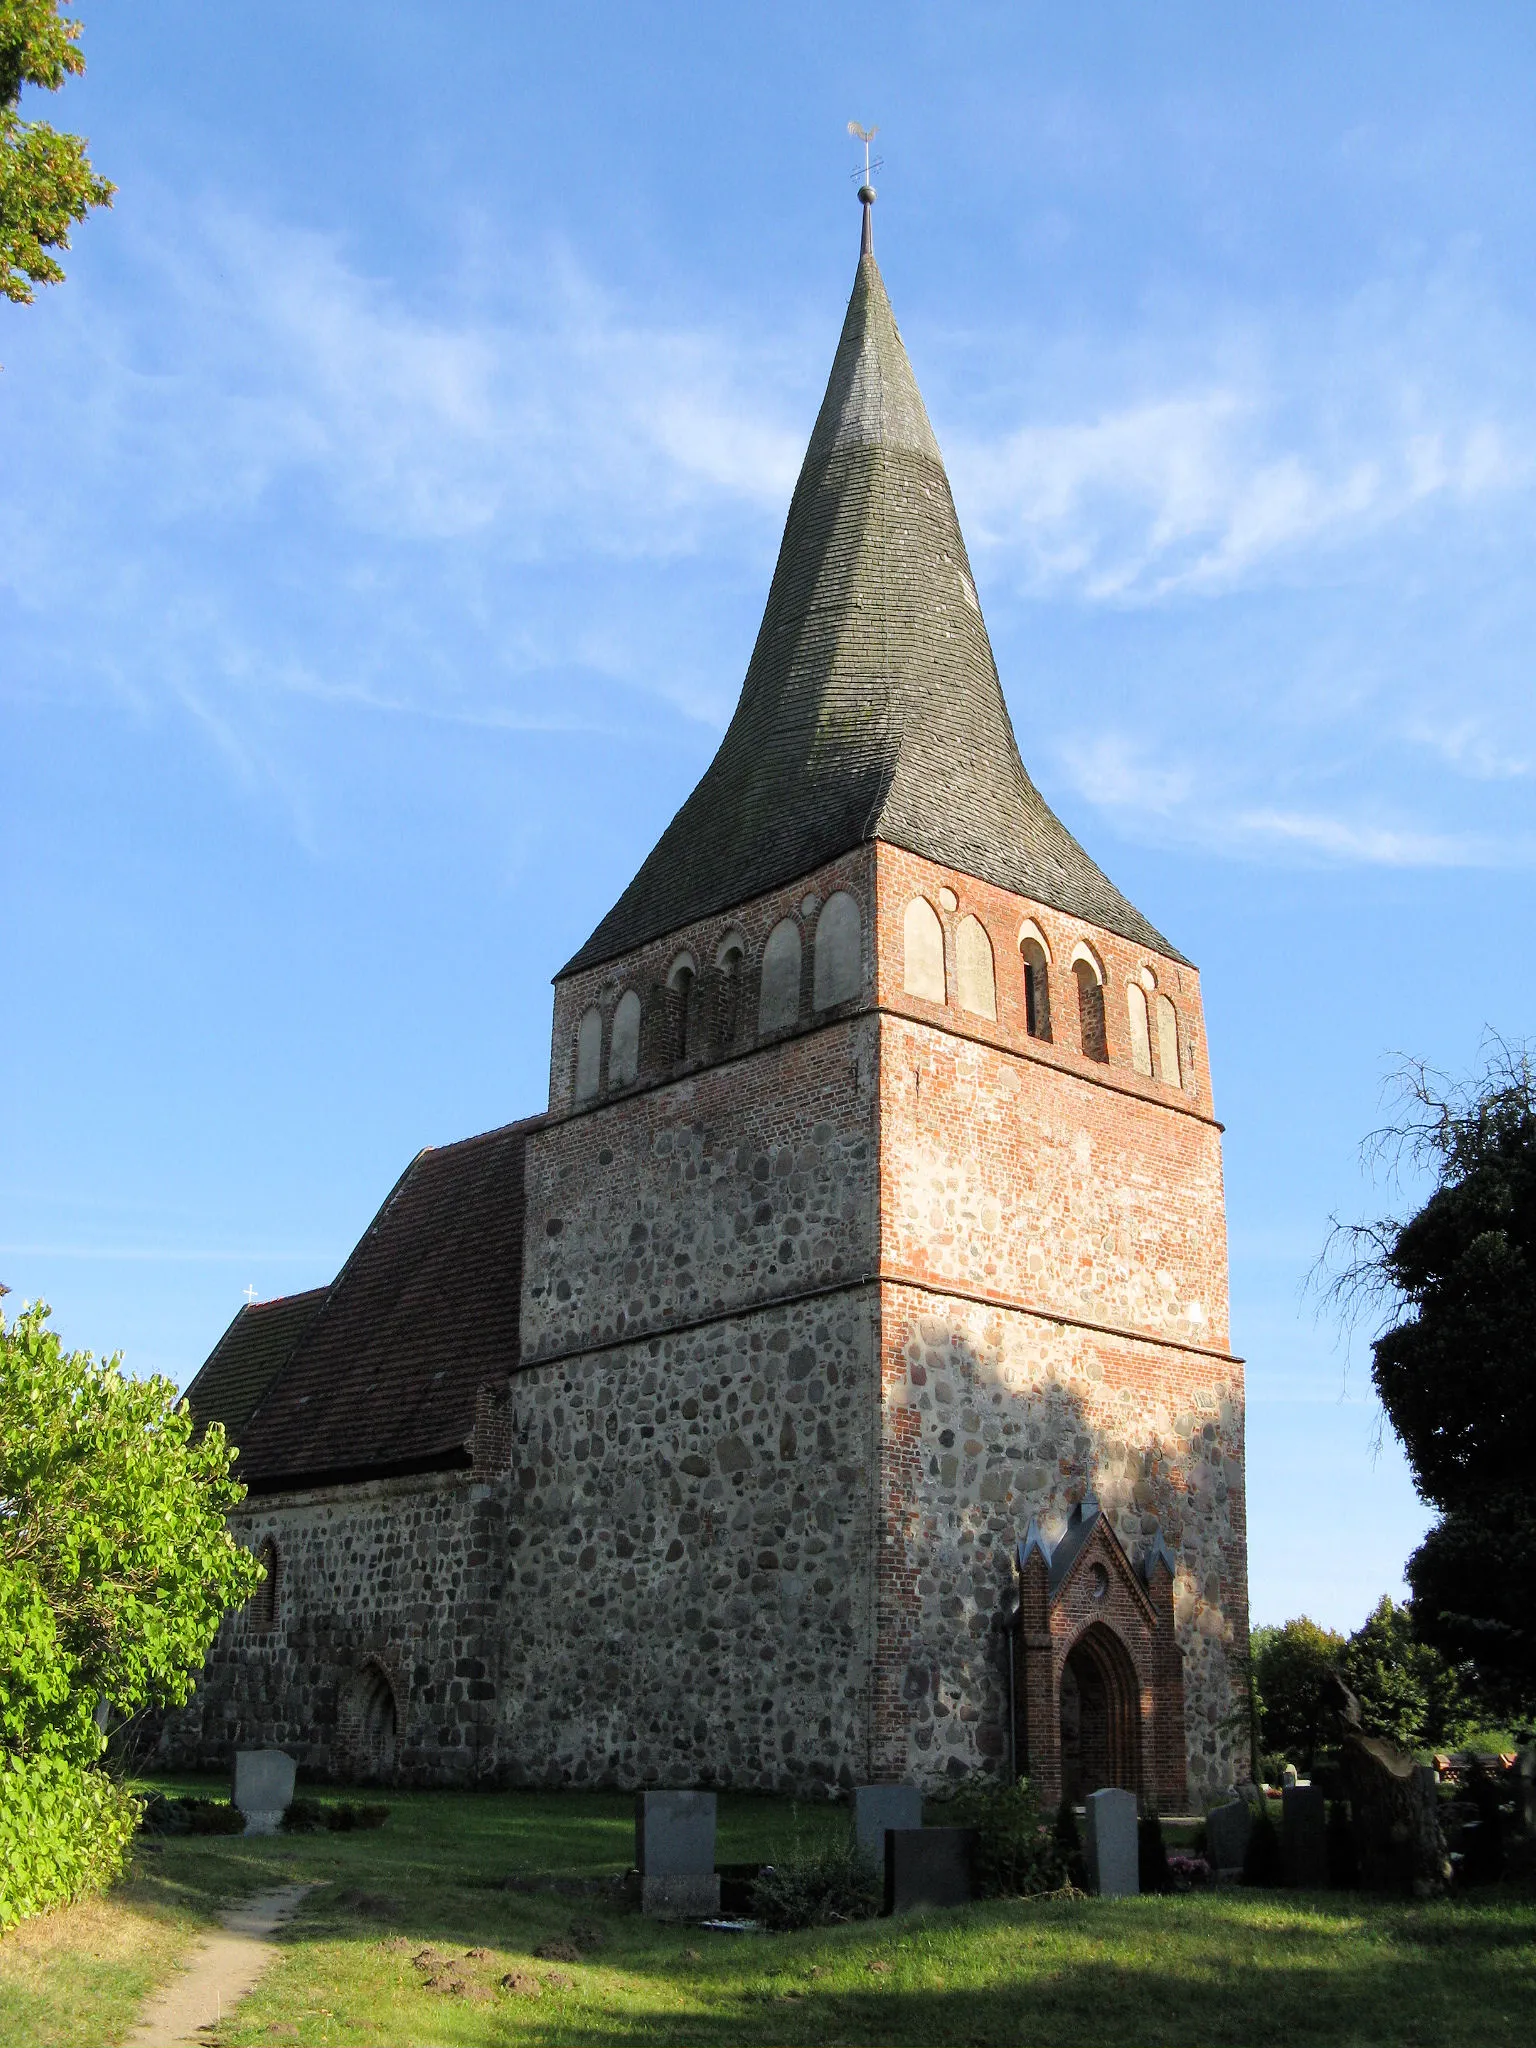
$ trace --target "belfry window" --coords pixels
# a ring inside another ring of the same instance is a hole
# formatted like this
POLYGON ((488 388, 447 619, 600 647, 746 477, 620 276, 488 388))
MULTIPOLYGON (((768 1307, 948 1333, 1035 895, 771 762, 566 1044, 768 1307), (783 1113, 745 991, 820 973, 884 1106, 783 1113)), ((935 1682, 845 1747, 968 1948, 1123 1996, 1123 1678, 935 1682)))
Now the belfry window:
POLYGON ((959 1006, 966 1011, 992 1020, 996 1020, 996 996, 994 958, 988 934, 977 918, 969 915, 962 919, 956 930, 956 959, 959 1006))
POLYGON ((908 904, 904 917, 904 992, 941 1005, 945 1002, 946 994, 943 929, 937 914, 925 898, 917 897, 908 904))
POLYGON ((1127 1001, 1129 1032, 1133 1067, 1137 1074, 1150 1078, 1153 1072, 1147 1001, 1145 992, 1139 982, 1133 981, 1127 986, 1127 1001))
POLYGON ((598 1094, 601 1078, 602 1018, 600 1010, 594 1004, 584 1012, 578 1025, 576 1051, 575 1097, 578 1103, 589 1101, 598 1094))
POLYGON ((1073 962, 1072 971, 1077 985, 1081 1049, 1085 1057, 1098 1062, 1108 1063, 1107 1031, 1102 977, 1096 963, 1083 950, 1073 962))
POLYGON ((672 1043, 669 1049, 671 1058, 686 1058, 689 1049, 696 971, 693 958, 685 953, 675 961, 668 975, 667 987, 670 995, 670 1020, 672 1028, 672 1043))
POLYGON ((759 1031, 765 1034, 791 1028, 798 1022, 802 965, 802 943, 798 924, 791 918, 784 918, 772 929, 764 949, 759 996, 759 1031))
POLYGON ((609 1063, 609 1085, 615 1087, 628 1085, 636 1079, 638 1071, 642 1009, 637 991, 627 990, 620 998, 613 1017, 609 1063))
POLYGON ((1052 1037, 1049 987, 1048 954, 1042 937, 1031 923, 1020 934, 1020 950, 1023 975, 1026 1030, 1030 1037, 1049 1043, 1052 1037))
POLYGON ((1166 1085, 1177 1088, 1183 1086, 1179 1048, 1178 1020, 1174 1004, 1166 994, 1159 993, 1155 1005, 1160 1077, 1166 1085))
POLYGON ((862 979, 862 930, 860 909, 854 897, 845 891, 837 891, 828 898, 818 918, 814 942, 813 1007, 820 1011, 858 996, 862 979))

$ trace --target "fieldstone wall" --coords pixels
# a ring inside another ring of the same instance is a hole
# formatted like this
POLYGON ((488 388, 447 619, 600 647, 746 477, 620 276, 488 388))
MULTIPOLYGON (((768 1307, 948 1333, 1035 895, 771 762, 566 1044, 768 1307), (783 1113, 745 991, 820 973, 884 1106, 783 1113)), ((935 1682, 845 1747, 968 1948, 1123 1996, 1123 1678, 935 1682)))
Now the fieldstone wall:
POLYGON ((345 1753, 348 1689, 362 1686, 375 1665, 387 1678, 396 1707, 395 1773, 403 1783, 471 1782, 493 1752, 495 1684, 501 1617, 497 1611, 507 1489, 474 1485, 470 1475, 449 1473, 252 1499, 230 1520, 234 1537, 256 1552, 270 1539, 278 1557, 271 1627, 259 1626, 261 1600, 225 1618, 190 1706, 168 1717, 160 1751, 170 1765, 223 1768, 237 1747, 280 1746, 316 1776, 368 1774, 368 1761, 345 1753))
POLYGON ((1062 1535, 1072 1505, 1091 1491, 1133 1561, 1159 1526, 1176 1562, 1175 1617, 1182 1656, 1190 1797, 1194 1802, 1227 1789, 1246 1762, 1246 1742, 1227 1725, 1246 1666, 1247 1620, 1242 1388, 1232 1369, 1167 1348, 900 1287, 883 1289, 884 1438, 881 1480, 887 1541, 881 1572, 877 1746, 882 1773, 915 1775, 923 1783, 997 1764, 1007 1750, 1007 1664, 996 1620, 1013 1584, 1012 1546, 1033 1516, 1052 1543, 1062 1535))

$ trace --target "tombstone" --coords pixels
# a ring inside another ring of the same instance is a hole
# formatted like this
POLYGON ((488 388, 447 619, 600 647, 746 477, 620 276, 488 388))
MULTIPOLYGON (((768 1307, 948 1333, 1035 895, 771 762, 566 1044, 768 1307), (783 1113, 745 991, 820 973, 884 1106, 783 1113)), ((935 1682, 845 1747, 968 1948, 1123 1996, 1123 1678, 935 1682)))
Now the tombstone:
POLYGON ((1246 1801, 1238 1799, 1212 1809, 1206 1818, 1207 1857, 1216 1876, 1241 1874, 1253 1825, 1253 1811, 1246 1801))
POLYGON ((1282 1789, 1295 1787, 1300 1783, 1298 1771, 1294 1763, 1288 1762, 1283 1766, 1282 1777, 1282 1789))
POLYGON ((885 1873, 884 1912, 891 1915, 920 1908, 948 1908, 968 1903, 973 1895, 974 1830, 962 1828, 888 1828, 885 1832, 885 1873))
POLYGON ((1517 1766, 1517 1779, 1519 1791, 1519 1810, 1522 1827, 1527 1834, 1536 1835, 1536 1745, 1528 1745, 1520 1751, 1517 1766))
POLYGON ((1325 1889, 1328 1883, 1328 1864, 1326 1834, 1326 1801, 1321 1785, 1285 1785, 1282 1795, 1282 1852, 1286 1881, 1291 1886, 1304 1889, 1325 1889))
POLYGON ((232 1803, 246 1818, 246 1835, 270 1835, 279 1832, 284 1814, 293 1801, 296 1769, 295 1760, 279 1750, 236 1751, 234 1769, 232 1803))
POLYGON ((913 1831, 922 1829, 922 1794, 920 1788, 902 1784, 858 1786, 854 1791, 854 1820, 856 1841, 859 1851, 873 1861, 877 1870, 883 1868, 885 1859, 885 1832, 890 1829, 913 1831))
POLYGON ((1136 1795, 1128 1790, 1107 1788, 1089 1794, 1086 1800, 1085 1858, 1092 1891, 1106 1897, 1133 1896, 1139 1893, 1138 1817, 1136 1795))
POLYGON ((641 1905, 644 1913, 667 1918, 705 1917, 719 1912, 721 1883, 715 1870, 716 1796, 713 1792, 653 1791, 636 1794, 636 1865, 640 1875, 641 1905))

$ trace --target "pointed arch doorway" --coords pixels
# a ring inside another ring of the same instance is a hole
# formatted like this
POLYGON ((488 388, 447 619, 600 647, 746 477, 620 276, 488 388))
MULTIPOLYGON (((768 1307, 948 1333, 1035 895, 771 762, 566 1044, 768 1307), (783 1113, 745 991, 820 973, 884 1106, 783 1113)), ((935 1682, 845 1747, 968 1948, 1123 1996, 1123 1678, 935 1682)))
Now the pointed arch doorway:
POLYGON ((1124 1644, 1103 1622, 1096 1622, 1083 1633, 1067 1656, 1061 1682, 1061 1761, 1063 1794, 1075 1802, 1106 1786, 1141 1792, 1140 1690, 1134 1666, 1124 1644))

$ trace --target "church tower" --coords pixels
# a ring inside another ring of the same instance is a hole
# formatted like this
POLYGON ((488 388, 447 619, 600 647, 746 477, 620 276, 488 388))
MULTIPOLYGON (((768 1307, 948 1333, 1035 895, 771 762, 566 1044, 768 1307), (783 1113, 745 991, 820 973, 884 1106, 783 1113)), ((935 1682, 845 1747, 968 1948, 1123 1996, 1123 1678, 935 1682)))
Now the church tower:
POLYGON ((800 1787, 911 1777, 933 1787, 977 1769, 1029 1771, 1047 1800, 1118 1782, 1166 1804, 1215 1792, 1247 1773, 1246 1743, 1232 1732, 1248 1648, 1242 1371, 1229 1349, 1222 1171, 1196 968, 1106 878, 1034 788, 1017 748, 941 457, 873 255, 867 187, 858 271, 737 709, 713 762, 615 906, 556 979, 548 1116, 528 1127, 519 1365, 512 1379, 500 1754, 515 1777, 800 1787))

